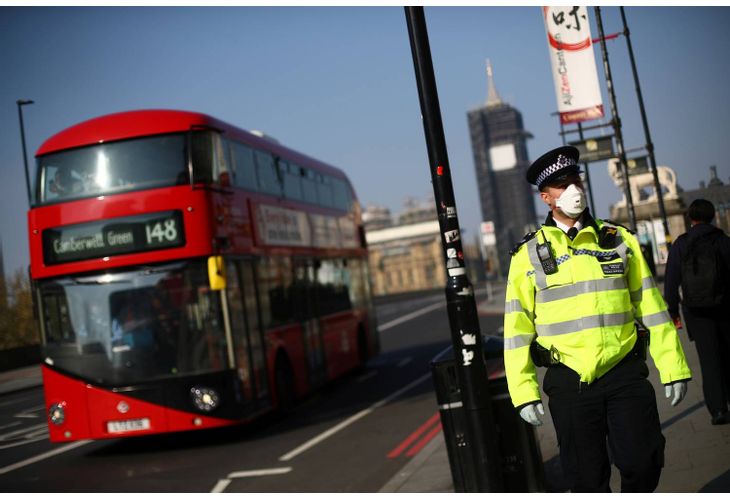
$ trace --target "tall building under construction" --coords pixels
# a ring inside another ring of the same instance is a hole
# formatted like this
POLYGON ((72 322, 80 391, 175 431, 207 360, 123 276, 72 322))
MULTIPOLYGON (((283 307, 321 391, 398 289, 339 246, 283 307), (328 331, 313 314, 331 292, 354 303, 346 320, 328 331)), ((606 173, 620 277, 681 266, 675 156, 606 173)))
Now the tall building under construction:
POLYGON ((486 250, 493 270, 503 276, 507 275, 510 258, 509 250, 521 240, 525 233, 536 228, 536 216, 532 186, 525 181, 525 174, 529 164, 526 141, 533 136, 523 128, 522 115, 517 109, 502 101, 495 87, 491 64, 487 60, 487 99, 484 105, 467 113, 483 222, 491 222, 488 226, 493 230, 492 245, 488 242, 486 250))

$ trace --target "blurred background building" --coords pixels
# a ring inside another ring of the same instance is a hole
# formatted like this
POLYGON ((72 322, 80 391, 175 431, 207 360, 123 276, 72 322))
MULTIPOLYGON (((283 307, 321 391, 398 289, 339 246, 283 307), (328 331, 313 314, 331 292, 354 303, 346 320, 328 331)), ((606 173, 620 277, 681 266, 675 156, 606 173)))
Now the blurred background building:
MULTIPOLYGON (((363 214, 367 241, 370 253, 369 258, 373 293, 377 296, 440 289, 444 289, 446 282, 446 272, 439 225, 436 215, 433 197, 424 201, 408 198, 404 203, 403 211, 396 217, 392 216, 388 208, 369 205, 363 214)), ((467 272, 472 283, 482 280, 484 275, 480 251, 476 242, 470 245, 462 241, 467 272)))
POLYGON ((525 174, 530 164, 526 141, 533 136, 523 128, 522 115, 518 110, 502 101, 495 87, 491 64, 487 60, 487 99, 484 105, 467 113, 480 203, 482 222, 493 231, 486 241, 485 256, 493 273, 499 276, 506 276, 509 266, 511 248, 521 240, 525 233, 536 228, 536 215, 532 186, 526 182, 525 174))

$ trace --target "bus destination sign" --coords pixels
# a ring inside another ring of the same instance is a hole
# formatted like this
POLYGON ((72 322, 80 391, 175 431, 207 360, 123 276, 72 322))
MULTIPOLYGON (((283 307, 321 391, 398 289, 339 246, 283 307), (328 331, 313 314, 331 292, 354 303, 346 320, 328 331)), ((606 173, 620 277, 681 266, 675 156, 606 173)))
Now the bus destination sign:
POLYGON ((43 233, 43 242, 44 262, 49 265, 81 260, 85 259, 182 246, 185 242, 181 211, 168 211, 106 220, 47 229, 43 233))

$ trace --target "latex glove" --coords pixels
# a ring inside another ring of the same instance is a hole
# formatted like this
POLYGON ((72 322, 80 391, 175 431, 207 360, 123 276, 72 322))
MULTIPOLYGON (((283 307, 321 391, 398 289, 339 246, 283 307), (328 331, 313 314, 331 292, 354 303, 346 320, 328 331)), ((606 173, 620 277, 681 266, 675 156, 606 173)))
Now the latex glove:
POLYGON ((544 408, 542 403, 531 403, 522 408, 519 413, 521 418, 530 424, 534 426, 540 426, 544 422, 539 418, 538 413, 543 416, 545 415, 544 408))
POLYGON ((680 403, 686 394, 687 390, 687 385, 686 381, 678 381, 665 385, 665 396, 667 399, 674 396, 671 402, 671 406, 675 406, 680 403))

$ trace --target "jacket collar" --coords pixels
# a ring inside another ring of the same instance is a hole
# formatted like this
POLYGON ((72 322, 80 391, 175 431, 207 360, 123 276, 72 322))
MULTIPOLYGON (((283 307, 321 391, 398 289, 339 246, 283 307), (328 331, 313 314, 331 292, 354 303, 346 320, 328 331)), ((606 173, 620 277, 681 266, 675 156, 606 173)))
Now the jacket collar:
MULTIPOLYGON (((593 227, 596 234, 598 234, 599 230, 598 224, 591 214, 588 208, 586 208, 581 216, 580 220, 582 225, 584 229, 589 226, 593 227)), ((554 219, 551 210, 547 216, 545 221, 543 225, 545 226, 558 227, 554 219)))

